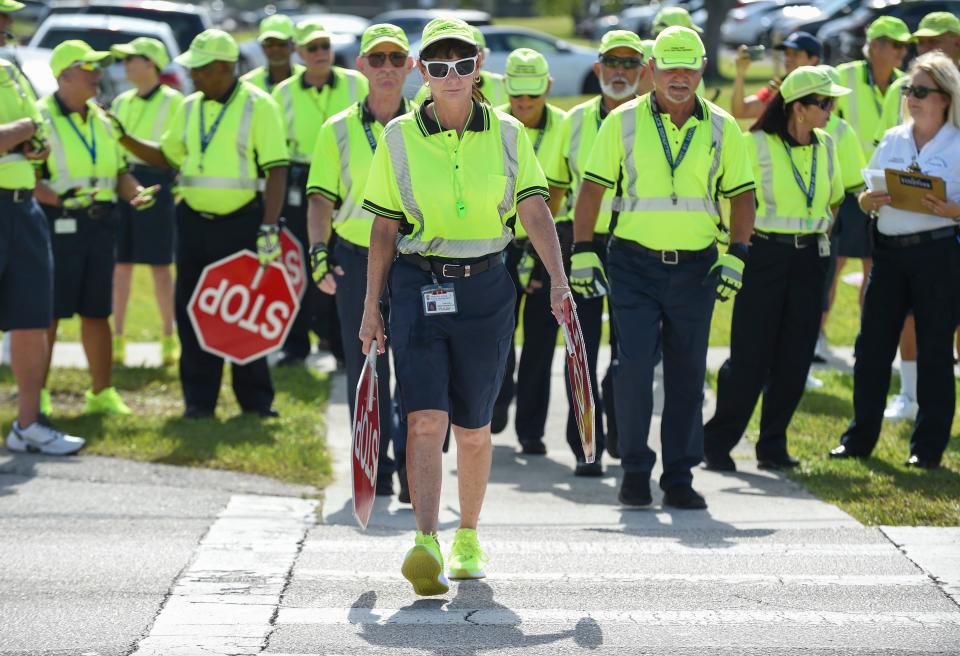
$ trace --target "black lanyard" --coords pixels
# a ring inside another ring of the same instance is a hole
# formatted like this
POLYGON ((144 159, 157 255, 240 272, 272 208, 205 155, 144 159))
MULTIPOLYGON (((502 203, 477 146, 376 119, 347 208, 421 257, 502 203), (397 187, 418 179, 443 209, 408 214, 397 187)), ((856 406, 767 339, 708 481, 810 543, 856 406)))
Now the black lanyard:
POLYGON ((372 132, 371 123, 364 120, 362 124, 370 147, 372 152, 376 152, 377 142, 372 132))
POLYGON ((546 126, 540 130, 535 142, 534 141, 533 147, 535 154, 537 154, 544 138, 546 131, 546 126))
POLYGON ((797 185, 804 194, 806 198, 806 203, 808 210, 812 208, 813 202, 816 192, 817 163, 818 156, 818 151, 817 144, 812 145, 813 150, 809 189, 804 183, 801 174, 793 160, 791 146, 784 140, 782 140, 786 150, 797 185))
POLYGON ((672 191, 671 198, 674 204, 678 203, 675 188, 675 172, 679 167, 683 160, 686 154, 696 130, 696 125, 689 129, 686 134, 679 150, 676 160, 674 160, 668 138, 661 118, 659 112, 659 108, 654 101, 652 105, 652 114, 657 128, 665 158, 671 170, 672 191))

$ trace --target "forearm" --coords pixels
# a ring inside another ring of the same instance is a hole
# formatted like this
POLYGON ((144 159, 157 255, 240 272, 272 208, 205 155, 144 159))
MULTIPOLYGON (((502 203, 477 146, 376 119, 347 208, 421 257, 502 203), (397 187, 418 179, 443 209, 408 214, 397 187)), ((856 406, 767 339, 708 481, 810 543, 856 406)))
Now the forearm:
POLYGON ((33 121, 28 118, 24 118, 8 123, 0 124, 0 153, 5 153, 14 149, 24 142, 28 140, 33 136, 35 128, 33 121))
POLYGON ((731 243, 749 244, 754 227, 756 207, 754 190, 750 190, 737 195, 731 198, 731 243))
POLYGON ((331 232, 331 219, 334 207, 333 203, 327 198, 319 194, 314 194, 309 197, 309 201, 307 213, 307 221, 309 245, 320 243, 328 244, 331 232))
POLYGON ((566 278, 563 267, 562 257, 553 217, 542 197, 538 196, 532 196, 521 201, 518 207, 518 211, 521 222, 536 252, 550 276, 553 285, 566 285, 566 278))
POLYGON ((264 195, 264 209, 262 221, 262 225, 275 225, 278 221, 283 208, 286 191, 286 184, 288 167, 284 166, 277 166, 266 171, 266 185, 264 195))
POLYGON ((555 217, 559 214, 562 208, 563 201, 566 193, 566 189, 550 186, 549 189, 550 199, 547 204, 548 207, 552 216, 555 217))
POLYGON ((581 185, 575 206, 574 221, 574 242, 592 241, 594 237, 594 232, 603 197, 606 190, 603 186, 586 179, 581 185))
POLYGON ((138 195, 144 188, 134 176, 128 173, 123 173, 118 176, 117 192, 119 197, 123 200, 128 202, 138 195))
POLYGON ((367 286, 365 301, 365 306, 369 308, 378 308, 381 297, 385 288, 388 274, 395 256, 396 238, 399 227, 399 221, 376 216, 371 231, 371 238, 368 256, 367 286))
POLYGON ((135 156, 152 166, 164 170, 168 170, 172 168, 170 164, 167 160, 158 144, 143 140, 138 139, 126 134, 119 139, 119 143, 128 151, 135 156))
POLYGON ((736 118, 743 118, 745 100, 745 85, 744 76, 738 71, 734 80, 731 92, 731 114, 736 118))

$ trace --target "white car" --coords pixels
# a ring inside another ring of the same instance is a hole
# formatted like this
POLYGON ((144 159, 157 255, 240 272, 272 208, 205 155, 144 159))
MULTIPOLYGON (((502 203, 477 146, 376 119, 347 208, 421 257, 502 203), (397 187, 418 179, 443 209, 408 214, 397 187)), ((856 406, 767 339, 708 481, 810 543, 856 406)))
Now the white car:
MULTIPOLYGON (((593 71, 593 65, 598 59, 597 50, 570 44, 553 36, 529 29, 507 26, 485 26, 480 28, 486 40, 490 53, 484 65, 484 70, 504 74, 507 56, 515 49, 524 47, 533 49, 543 54, 548 62, 553 83, 550 95, 557 97, 600 93, 599 82, 593 71)), ((413 98, 422 84, 422 78, 415 68, 408 77, 404 86, 404 95, 413 98)), ((416 58, 419 54, 420 41, 411 44, 411 52, 416 58)))
POLYGON ((31 85, 37 97, 43 97, 56 91, 57 84, 49 65, 51 53, 50 49, 21 46, 10 47, 9 45, 0 49, 0 58, 14 62, 22 71, 31 85))
MULTIPOLYGON (((40 25, 27 45, 31 47, 52 49, 65 40, 76 39, 83 40, 97 51, 109 51, 111 46, 129 42, 138 37, 152 37, 164 44, 171 60, 181 53, 170 27, 164 23, 148 20, 107 15, 75 14, 52 14, 40 25)), ((101 100, 108 103, 116 95, 132 87, 126 80, 122 63, 116 61, 106 71, 101 100)), ((185 93, 193 92, 192 84, 186 69, 172 62, 162 73, 161 78, 164 83, 185 93)))

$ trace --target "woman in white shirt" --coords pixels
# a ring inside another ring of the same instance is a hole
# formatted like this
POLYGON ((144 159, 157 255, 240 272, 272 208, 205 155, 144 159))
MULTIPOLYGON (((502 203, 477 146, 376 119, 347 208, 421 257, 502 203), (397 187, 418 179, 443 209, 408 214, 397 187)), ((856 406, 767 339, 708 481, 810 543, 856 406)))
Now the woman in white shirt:
POLYGON ((918 414, 914 426, 907 465, 930 469, 938 467, 949 438, 955 403, 952 344, 958 320, 956 298, 960 256, 958 233, 960 214, 960 73, 951 60, 938 51, 919 57, 912 66, 910 83, 903 88, 911 120, 887 131, 869 163, 869 169, 911 170, 946 180, 946 202, 927 194, 924 213, 894 209, 887 191, 864 191, 858 196, 861 209, 876 216, 874 262, 864 301, 860 333, 857 339, 854 375, 854 418, 841 438, 841 445, 830 452, 831 458, 868 457, 879 436, 892 365, 904 319, 911 309, 915 316, 918 341, 918 414))

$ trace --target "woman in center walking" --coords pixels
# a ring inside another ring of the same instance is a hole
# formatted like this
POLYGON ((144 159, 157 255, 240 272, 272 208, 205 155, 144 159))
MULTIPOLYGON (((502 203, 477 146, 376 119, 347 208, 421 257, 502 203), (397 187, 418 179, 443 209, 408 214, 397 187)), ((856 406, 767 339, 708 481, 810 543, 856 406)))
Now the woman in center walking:
POLYGON ((365 306, 360 336, 366 354, 375 338, 379 352, 390 339, 408 432, 407 471, 417 527, 415 544, 407 553, 401 570, 419 596, 445 594, 449 587, 437 535, 441 484, 442 444, 450 421, 457 441, 460 508, 460 522, 448 560, 450 579, 482 579, 487 559, 479 544, 476 529, 490 471, 492 452, 490 423, 514 329, 515 287, 504 265, 503 250, 511 243, 518 217, 549 273, 551 310, 560 321, 563 297, 569 290, 553 220, 547 206, 547 183, 521 122, 488 106, 477 86, 483 56, 468 24, 456 19, 434 19, 424 28, 418 69, 431 88, 431 97, 417 110, 391 121, 382 135, 371 166, 363 207, 375 215, 371 236, 365 306), (378 304, 389 274, 390 330, 386 332, 378 304))

